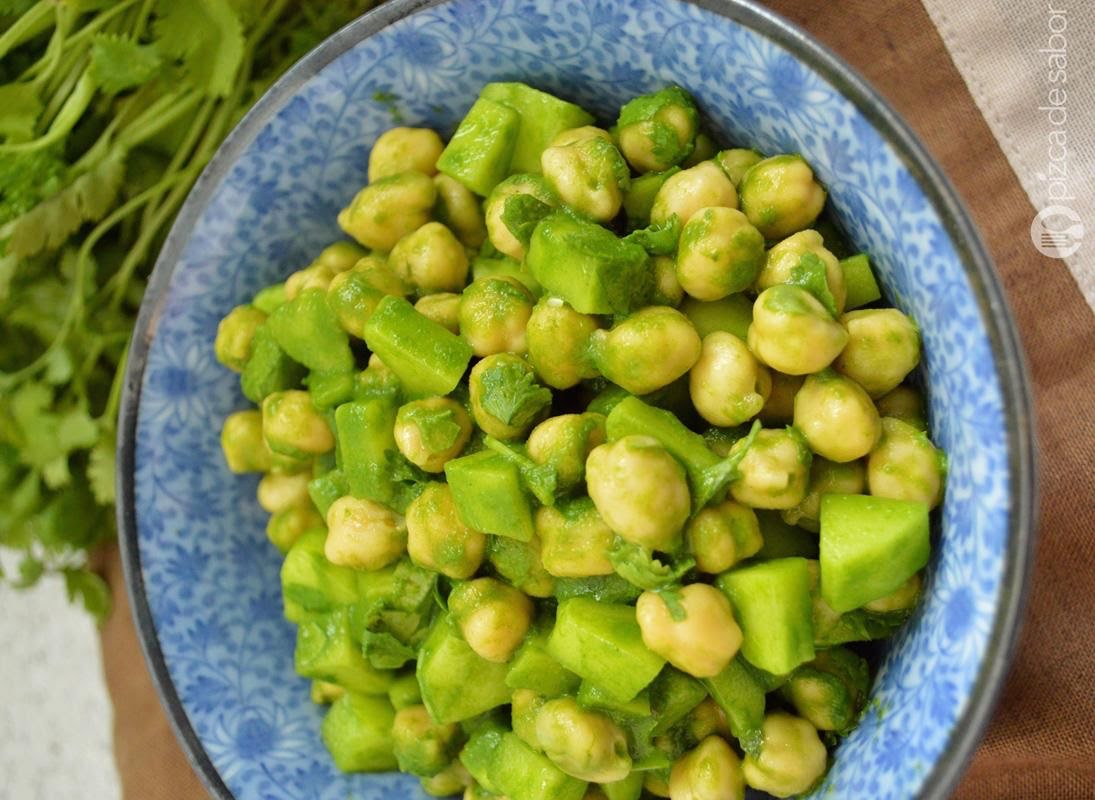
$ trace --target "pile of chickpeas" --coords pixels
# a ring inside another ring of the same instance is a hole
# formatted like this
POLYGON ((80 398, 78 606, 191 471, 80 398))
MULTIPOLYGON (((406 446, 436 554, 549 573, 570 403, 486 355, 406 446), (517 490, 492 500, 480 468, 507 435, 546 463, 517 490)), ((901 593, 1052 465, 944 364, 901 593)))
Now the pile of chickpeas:
MULTIPOLYGON (((312 264, 290 275, 281 290, 286 303, 306 292, 324 292, 335 319, 350 339, 362 339, 371 314, 386 294, 410 299, 419 313, 466 341, 475 356, 464 383, 450 395, 404 400, 390 425, 394 449, 424 477, 418 494, 403 509, 347 493, 319 515, 307 489, 336 445, 332 417, 305 388, 284 388, 263 398, 260 409, 229 417, 223 437, 228 464, 235 470, 263 469, 258 501, 272 514, 271 537, 284 551, 307 529, 326 528, 325 556, 331 563, 369 572, 406 560, 444 575, 448 611, 471 650, 490 663, 507 663, 527 637, 539 610, 551 609, 557 581, 614 574, 610 551, 621 541, 667 557, 695 560, 676 592, 680 608, 671 609, 661 591, 644 591, 634 605, 645 646, 686 674, 703 679, 718 675, 737 654, 743 638, 730 601, 711 581, 761 551, 764 541, 756 510, 816 532, 822 493, 866 493, 939 505, 945 473, 941 453, 928 441, 922 397, 906 380, 920 360, 917 324, 898 309, 875 307, 847 311, 843 267, 814 225, 827 195, 802 157, 736 149, 717 151, 690 102, 679 101, 613 131, 588 126, 562 132, 542 153, 542 173, 508 176, 484 200, 435 166, 446 145, 431 129, 395 128, 380 136, 369 155, 368 184, 337 218, 352 241, 330 246, 312 264), (676 251, 652 255, 650 303, 615 317, 578 312, 561 297, 545 295, 525 263, 530 243, 506 222, 507 202, 522 194, 621 232, 637 176, 678 168, 625 227, 680 225, 676 251), (527 543, 485 534, 464 523, 443 473, 448 461, 483 448, 486 436, 509 444, 554 476, 555 502, 534 502, 534 537, 527 543), (627 394, 673 409, 720 459, 744 454, 726 491, 700 509, 686 469, 657 438, 639 434, 607 441, 604 413, 627 394), (809 254, 823 264, 826 299, 795 281, 796 269, 809 254), (549 391, 506 416, 491 393, 508 391, 516 381, 531 398, 538 387, 549 391), (763 427, 747 439, 748 424, 759 420, 763 427)), ((689 745, 666 773, 648 772, 645 791, 677 800, 741 798, 746 785, 783 797, 809 790, 824 773, 828 757, 814 718, 775 710, 764 719, 764 750, 741 758, 729 744, 726 717, 709 697, 689 715, 689 745)), ((523 688, 512 695, 512 726, 518 736, 568 774, 597 784, 623 780, 633 767, 626 736, 610 717, 565 697, 550 698, 523 688)), ((267 313, 252 304, 232 311, 218 331, 217 352, 222 362, 241 370, 267 313)), ((423 740, 457 743, 460 726, 438 724, 417 704, 398 711, 393 736, 397 754, 423 740)), ((428 792, 485 797, 446 746, 423 780, 428 792)), ((354 381, 368 391, 399 390, 400 378, 374 355, 354 381)), ((896 608, 915 600, 919 577, 898 597, 877 607, 896 608)), ((586 799, 606 797, 592 785, 586 799)))

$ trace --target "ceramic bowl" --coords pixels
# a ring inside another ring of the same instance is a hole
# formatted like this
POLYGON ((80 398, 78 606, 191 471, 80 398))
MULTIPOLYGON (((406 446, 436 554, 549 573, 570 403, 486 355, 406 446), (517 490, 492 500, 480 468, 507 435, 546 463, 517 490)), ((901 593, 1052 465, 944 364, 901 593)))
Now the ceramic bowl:
POLYGON ((213 360, 216 323, 228 310, 302 265, 339 234, 335 214, 365 181, 368 143, 396 122, 434 127, 448 135, 486 81, 522 80, 608 116, 630 97, 676 82, 693 92, 711 128, 723 142, 804 155, 827 187, 841 224, 857 249, 869 252, 889 300, 920 322, 933 438, 949 454, 949 478, 923 603, 887 651, 862 725, 839 747, 834 766, 814 796, 847 800, 943 796, 953 786, 987 722, 1015 641, 1028 569, 1034 485, 1029 397, 1017 337, 990 260, 954 190, 908 128, 862 79, 802 31, 749 3, 734 1, 615 0, 394 0, 342 30, 302 61, 261 100, 215 156, 181 212, 155 270, 131 351, 120 442, 120 525, 132 602, 150 666, 181 741, 214 797, 244 800, 391 800, 421 796, 415 779, 397 775, 340 775, 318 739, 321 710, 308 701, 308 683, 293 674, 294 629, 281 616, 277 554, 263 535, 265 517, 254 498, 256 478, 227 472, 217 437, 224 416, 246 406, 235 376, 213 360))

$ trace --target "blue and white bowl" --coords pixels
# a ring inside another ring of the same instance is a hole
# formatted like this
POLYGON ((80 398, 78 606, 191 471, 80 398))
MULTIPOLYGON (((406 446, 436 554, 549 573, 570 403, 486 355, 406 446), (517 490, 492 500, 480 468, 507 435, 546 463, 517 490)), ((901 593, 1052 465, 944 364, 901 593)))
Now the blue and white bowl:
POLYGON ((855 73, 801 31, 743 0, 490 0, 394 0, 333 36, 278 83, 239 126, 208 167, 177 220, 148 289, 130 357, 120 440, 120 525, 129 587, 146 654, 179 738, 214 797, 244 800, 390 800, 421 797, 415 779, 396 775, 340 775, 318 739, 321 714, 292 670, 293 630, 281 617, 277 554, 263 535, 264 515, 254 500, 255 478, 230 475, 221 457, 217 433, 226 414, 246 406, 235 376, 215 363, 212 347, 217 321, 233 307, 300 266, 338 235, 335 214, 365 181, 368 144, 396 121, 451 131, 485 82, 520 79, 609 116, 630 97, 675 82, 691 90, 720 141, 805 155, 829 190, 830 202, 857 249, 869 252, 890 300, 920 322, 924 345, 923 379, 929 394, 933 437, 950 458, 950 476, 924 602, 887 653, 863 723, 839 749, 833 769, 814 796, 847 800, 944 796, 952 788, 986 725, 1014 647, 1029 566, 1034 486, 1030 400, 1017 339, 992 265, 953 189, 902 121, 855 73))

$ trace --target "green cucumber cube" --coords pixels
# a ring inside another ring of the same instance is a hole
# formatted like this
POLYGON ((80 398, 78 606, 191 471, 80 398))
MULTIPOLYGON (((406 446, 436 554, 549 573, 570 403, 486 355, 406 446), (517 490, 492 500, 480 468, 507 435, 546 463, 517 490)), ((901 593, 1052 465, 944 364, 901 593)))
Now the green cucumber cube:
POLYGON ((649 650, 643 642, 634 607, 601 602, 580 597, 562 601, 558 607, 555 626, 549 639, 548 648, 553 657, 567 669, 608 692, 617 701, 628 702, 653 681, 665 664, 664 659, 649 650))
POLYGON ((443 724, 465 720, 510 702, 510 691, 505 682, 508 665, 486 661, 473 651, 461 637, 448 615, 441 615, 435 621, 419 653, 416 671, 424 704, 434 720, 443 724))
POLYGON ((595 118, 579 106, 522 83, 509 82, 487 84, 480 93, 480 97, 508 106, 520 114, 520 125, 509 169, 510 173, 541 173, 541 154, 560 133, 566 130, 592 124, 595 118))
POLYGON ((479 98, 471 107, 437 161, 437 169, 463 184, 474 193, 485 197, 509 172, 521 125, 521 117, 514 109, 489 99, 479 98))
POLYGON ((862 495, 827 494, 822 497, 820 523, 821 596, 836 612, 847 612, 892 593, 927 564, 930 553, 929 507, 921 502, 862 495))
POLYGON ((364 658, 359 644, 351 634, 350 615, 349 608, 340 608, 316 620, 302 622, 298 628, 294 662, 295 672, 304 677, 336 684, 352 692, 369 695, 387 693, 394 675, 388 671, 377 670, 364 658))
POLYGON ((321 729, 322 738, 336 765, 342 772, 373 772, 395 770, 398 765, 392 750, 391 730, 394 720, 394 709, 385 697, 363 696, 348 692, 335 701, 324 718, 321 729))
POLYGON ((814 658, 810 575, 806 559, 794 557, 761 562, 731 570, 719 576, 716 584, 730 599, 743 634, 741 652, 754 666, 777 675, 785 675, 801 664, 814 658))
POLYGON ((526 262, 536 280, 550 293, 560 296, 579 312, 589 314, 624 314, 642 306, 651 291, 653 278, 646 251, 639 245, 623 241, 601 226, 564 212, 556 212, 543 219, 535 228, 529 246, 526 262))
POLYGON ((483 532, 511 538, 526 542, 531 540, 534 532, 530 500, 524 490, 518 468, 510 461, 491 451, 484 451, 446 462, 444 469, 459 516, 468 527, 483 532))
POLYGON ((870 266, 868 256, 862 253, 843 259, 839 262, 844 274, 846 292, 845 311, 853 310, 881 299, 881 292, 870 266))
POLYGON ((420 313, 406 299, 386 295, 377 306, 365 327, 365 340, 369 348, 399 379, 404 390, 410 398, 447 395, 454 390, 462 377, 473 354, 470 345, 458 336, 420 313))

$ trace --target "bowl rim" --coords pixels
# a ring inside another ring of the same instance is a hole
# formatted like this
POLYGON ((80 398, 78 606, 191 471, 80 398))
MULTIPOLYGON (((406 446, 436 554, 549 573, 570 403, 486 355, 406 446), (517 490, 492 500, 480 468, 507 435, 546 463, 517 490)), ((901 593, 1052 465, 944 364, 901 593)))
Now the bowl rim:
MULTIPOLYGON (((1035 536, 1037 469, 1031 384, 1019 335, 994 264, 956 189, 912 129, 878 91, 837 54, 791 21, 749 0, 682 0, 740 24, 794 53, 844 94, 896 152, 938 211, 961 261, 983 316, 1000 381, 1009 455, 1011 514, 1001 587, 1001 602, 972 694, 941 756, 923 782, 920 798, 946 798, 957 784, 990 721, 1015 654, 1028 597, 1035 536)), ((145 661, 171 726, 192 767, 215 800, 235 800, 191 724, 169 672, 150 609, 141 566, 135 503, 136 432, 141 389, 149 353, 174 271, 194 229, 218 185, 259 133, 308 80, 356 45, 390 25, 423 10, 452 0, 387 0, 326 39, 294 65, 266 92, 223 142, 195 184, 165 240, 144 295, 129 348, 119 413, 116 515, 123 571, 133 616, 145 661)))

